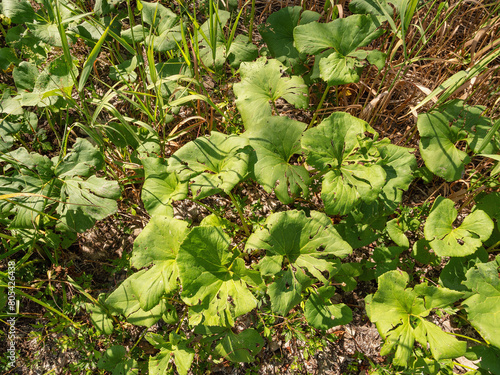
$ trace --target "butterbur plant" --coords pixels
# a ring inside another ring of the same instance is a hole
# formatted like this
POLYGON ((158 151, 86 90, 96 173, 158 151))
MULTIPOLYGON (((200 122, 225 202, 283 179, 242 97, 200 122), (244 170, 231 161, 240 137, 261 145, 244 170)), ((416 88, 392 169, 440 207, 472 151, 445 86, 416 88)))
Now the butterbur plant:
MULTIPOLYGON (((19 295, 62 317, 73 332, 92 332, 74 373, 104 371, 114 374, 194 374, 220 371, 221 367, 250 372, 280 356, 280 372, 310 372, 319 351, 343 336, 346 342, 354 337, 361 355, 336 355, 337 373, 366 373, 449 375, 459 365, 471 374, 500 374, 500 255, 499 133, 497 75, 499 7, 489 2, 419 2, 415 0, 354 0, 340 4, 309 2, 272 12, 276 3, 261 7, 253 1, 158 1, 100 0, 95 2, 6 0, 0 2, 2 42, 0 47, 0 248, 0 261, 18 260, 19 295), (379 358, 364 353, 356 331, 358 323, 380 335, 379 358), (121 259, 86 259, 88 238, 92 248, 119 249, 121 259), (80 273, 82 264, 106 272, 98 277, 80 273), (88 326, 87 315, 77 313, 83 305, 94 327, 88 326), (376 108, 377 114, 367 119, 366 110, 376 108), (479 24, 473 36, 468 30, 474 22, 479 24), (437 39, 444 50, 430 49, 437 39), (113 236, 98 235, 113 227, 113 236), (437 79, 423 70, 443 74, 437 79), (456 8, 464 10, 457 21, 456 8), (286 350, 274 350, 279 342, 286 350)), ((0 265, 0 306, 8 302, 7 273, 2 270, 0 265)), ((41 342, 51 339, 35 330, 41 342)))

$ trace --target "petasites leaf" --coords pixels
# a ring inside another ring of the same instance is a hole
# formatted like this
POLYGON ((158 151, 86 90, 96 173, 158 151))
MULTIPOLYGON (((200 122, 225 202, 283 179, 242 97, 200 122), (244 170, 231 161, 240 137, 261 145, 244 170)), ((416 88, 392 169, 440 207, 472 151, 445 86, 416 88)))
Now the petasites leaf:
POLYGON ((148 368, 151 375, 161 375, 169 373, 172 369, 172 356, 173 358, 177 372, 181 375, 186 375, 192 364, 195 354, 194 349, 188 347, 189 341, 183 337, 171 332, 167 341, 162 335, 149 332, 145 337, 148 342, 161 351, 153 357, 149 357, 149 364, 148 368))
POLYGON ((291 164, 290 159, 301 152, 300 140, 306 124, 285 117, 273 116, 268 118, 254 130, 245 132, 245 135, 249 138, 250 144, 254 150, 250 159, 250 171, 253 176, 263 187, 269 193, 274 191, 278 199, 285 204, 293 202, 294 198, 301 195, 308 196, 310 180, 309 174, 304 166, 291 164))
POLYGON ((285 68, 278 60, 267 60, 264 58, 251 63, 242 63, 240 67, 241 82, 235 83, 233 87, 236 98, 236 104, 241 116, 246 129, 251 130, 255 124, 261 123, 263 119, 272 115, 271 107, 269 101, 274 103, 278 98, 282 98, 291 104, 298 108, 307 108, 309 102, 308 95, 308 89, 302 78, 298 76, 286 77, 281 77, 285 68))
POLYGON ((134 274, 128 278, 106 299, 105 304, 113 315, 124 315, 127 321, 135 325, 150 327, 154 324, 173 307, 166 303, 164 299, 163 299, 153 308, 148 311, 143 310, 140 305, 139 297, 132 287, 132 283, 146 273, 145 269, 134 274))
POLYGON ((367 203, 373 202, 379 196, 386 181, 386 171, 382 166, 375 163, 376 159, 367 153, 373 144, 363 133, 370 129, 366 122, 343 112, 335 112, 316 127, 306 131, 302 139, 302 147, 307 151, 307 162, 322 172, 326 172, 322 181, 322 196, 325 206, 325 212, 332 215, 343 215, 348 213, 363 201, 367 203))
POLYGON ((32 7, 28 0, 2 0, 2 12, 6 17, 10 18, 12 23, 17 24, 22 24, 33 21, 35 18, 35 12, 32 7))
POLYGON ((259 332, 253 329, 249 328, 238 334, 233 333, 231 330, 227 330, 227 332, 223 339, 217 344, 214 350, 214 353, 223 358, 235 362, 240 362, 249 363, 255 361, 255 355, 259 353, 264 346, 264 341, 260 335, 259 332))
MULTIPOLYGON (((417 120, 417 124, 421 139, 420 144, 420 152, 428 168, 436 175, 450 181, 460 180, 464 172, 464 166, 471 160, 466 152, 456 147, 457 142, 465 140, 472 151, 477 152, 492 126, 491 120, 481 115, 485 107, 477 106, 469 106, 460 100, 453 100, 432 111, 420 114, 417 120)), ((490 151, 482 151, 489 154, 497 152, 500 140, 494 138, 486 147, 490 151)))
POLYGON ((309 324, 315 328, 325 331, 335 326, 348 324, 352 319, 352 312, 350 308, 344 304, 332 304, 330 299, 335 293, 335 287, 323 286, 317 290, 317 292, 310 295, 304 306, 304 315, 309 324))
POLYGON ((381 25, 375 16, 369 15, 352 15, 345 18, 339 18, 329 23, 322 23, 314 22, 298 26, 293 30, 295 45, 299 52, 317 55, 330 49, 332 53, 319 57, 320 77, 330 85, 339 85, 359 81, 359 75, 364 65, 362 59, 381 67, 380 60, 384 56, 380 53, 368 59, 368 53, 356 54, 356 49, 365 46, 382 34, 383 30, 377 28, 381 25))
POLYGON ((194 227, 180 246, 177 257, 177 261, 182 287, 181 299, 190 306, 190 321, 194 324, 199 324, 204 317, 203 323, 209 325, 234 325, 234 318, 249 312, 256 307, 257 301, 250 291, 248 285, 259 273, 246 269, 243 259, 239 257, 239 251, 229 251, 230 239, 219 227, 194 227))
POLYGON ((176 200, 181 200, 187 197, 188 189, 188 183, 180 183, 178 175, 174 172, 169 173, 167 170, 168 164, 166 160, 150 157, 152 158, 144 158, 142 162, 144 169, 145 178, 141 194, 141 198, 147 211, 151 216, 158 215, 162 215, 173 216, 173 208, 171 203, 176 200))
POLYGON ((273 281, 267 290, 271 300, 272 309, 277 313, 285 314, 299 302, 301 293, 313 279, 311 276, 328 285, 328 280, 322 273, 327 272, 330 276, 336 272, 338 267, 338 259, 347 255, 353 250, 339 235, 326 215, 315 211, 311 212, 308 218, 303 211, 294 210, 272 214, 267 219, 263 227, 252 234, 246 243, 245 250, 266 250, 266 256, 259 262, 258 267, 262 275, 271 277, 273 281))
POLYGON ((480 210, 475 210, 465 218, 460 226, 454 228, 453 224, 457 217, 458 213, 454 206, 454 201, 439 196, 432 206, 431 211, 424 227, 425 238, 430 242, 430 245, 437 255, 441 256, 462 257, 472 254, 481 247, 483 242, 487 240, 491 234, 494 226, 493 222, 485 212, 480 210))
POLYGON ((267 18, 266 22, 259 30, 260 34, 267 45, 272 56, 281 62, 287 67, 297 71, 305 59, 306 55, 298 52, 294 45, 293 32, 294 28, 300 24, 303 25, 311 22, 316 21, 320 18, 320 14, 312 11, 303 11, 301 7, 296 6, 292 7, 285 7, 278 11, 273 13, 267 18))
POLYGON ((210 137, 200 137, 195 140, 188 143, 173 154, 169 160, 168 173, 176 172, 179 176, 181 182, 189 182, 192 194, 198 200, 222 191, 229 193, 234 186, 242 180, 247 175, 250 150, 248 139, 234 135, 227 136, 221 133, 213 131, 210 137))
POLYGON ((147 311, 158 304, 162 296, 171 292, 178 288, 178 269, 176 260, 179 247, 189 231, 187 222, 159 215, 154 215, 144 229, 135 240, 133 253, 131 259, 131 265, 136 268, 148 267, 151 264, 155 264, 141 276, 133 280, 132 287, 141 305, 141 308, 147 311))
POLYGON ((440 308, 448 306, 461 298, 463 294, 459 292, 422 284, 417 289, 406 288, 410 278, 407 273, 399 271, 390 271, 385 273, 378 278, 378 289, 376 293, 365 298, 367 314, 371 321, 376 324, 378 330, 385 342, 381 350, 381 355, 386 355, 395 349, 394 365, 407 367, 416 340, 425 347, 429 346, 434 359, 456 358, 464 354, 466 350, 466 342, 458 340, 425 319, 434 308, 440 308))
POLYGON ((499 275, 500 269, 500 256, 488 263, 480 263, 466 273, 467 280, 462 283, 475 293, 475 294, 464 301, 463 303, 468 314, 468 319, 475 328, 479 331, 486 341, 500 349, 500 280, 499 275))

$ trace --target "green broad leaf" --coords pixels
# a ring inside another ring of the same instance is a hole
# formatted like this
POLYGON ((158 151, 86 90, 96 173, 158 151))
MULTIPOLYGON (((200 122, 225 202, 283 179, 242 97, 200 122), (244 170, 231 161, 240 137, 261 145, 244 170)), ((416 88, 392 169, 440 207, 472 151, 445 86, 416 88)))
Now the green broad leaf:
POLYGON ((354 15, 344 18, 340 18, 328 23, 322 23, 314 22, 298 26, 293 31, 296 48, 301 52, 309 54, 316 54, 326 49, 333 49, 342 56, 346 56, 358 48, 363 47, 367 45, 382 34, 383 30, 376 29, 381 25, 376 18, 370 15, 354 15))
POLYGON ((133 253, 130 261, 132 266, 139 269, 151 265, 152 263, 156 264, 166 262, 175 262, 181 244, 184 240, 189 231, 187 222, 160 215, 154 215, 144 229, 135 240, 133 253))
POLYGON ((469 352, 465 355, 469 360, 476 361, 480 360, 480 362, 475 362, 476 365, 481 369, 489 371, 489 373, 493 374, 500 373, 500 350, 492 346, 487 347, 480 345, 469 348, 469 352))
POLYGON ((60 192, 60 200, 65 203, 60 203, 56 211, 60 215, 61 225, 72 229, 77 232, 82 233, 93 226, 97 220, 102 220, 113 213, 117 212, 117 200, 121 194, 120 188, 117 181, 110 181, 94 176, 92 176, 86 180, 76 177, 65 177, 60 192))
POLYGON ((141 34, 145 35, 145 41, 146 45, 151 46, 156 52, 166 52, 177 48, 177 45, 181 43, 182 37, 181 27, 179 17, 169 9, 159 3, 151 3, 142 1, 142 20, 151 28, 137 29, 136 30, 135 34, 141 34))
POLYGON ((87 140, 83 138, 78 138, 74 144, 70 152, 58 162, 57 157, 51 160, 56 164, 55 173, 59 178, 72 177, 74 176, 87 177, 94 174, 97 170, 101 170, 104 166, 104 159, 103 155, 98 148, 93 145, 87 140))
POLYGON ((246 62, 255 60, 259 56, 258 47, 254 44, 248 41, 248 39, 245 35, 239 34, 232 42, 229 48, 227 60, 232 68, 238 69, 242 62, 246 62))
POLYGON ((352 15, 345 18, 339 18, 327 24, 314 22, 296 27, 293 32, 296 48, 302 53, 320 55, 315 58, 319 61, 320 77, 330 85, 340 85, 359 81, 361 72, 364 66, 363 60, 376 65, 380 70, 385 64, 385 54, 378 51, 372 53, 356 50, 367 45, 381 35, 384 31, 378 28, 380 24, 375 16, 369 15, 352 15))
POLYGON ((200 199, 223 191, 228 194, 235 185, 244 179, 248 171, 248 165, 250 150, 248 139, 234 135, 229 136, 213 131, 209 137, 200 137, 188 143, 173 154, 169 160, 168 173, 176 172, 181 182, 189 182, 193 198, 200 199))
MULTIPOLYGON (((33 91, 30 93, 25 93, 21 94, 21 104, 24 106, 36 106, 43 107, 49 105, 55 105, 60 97, 70 97, 74 83, 72 74, 63 57, 59 57, 51 62, 37 77, 33 91)), ((75 79, 78 75, 78 69, 75 64, 71 67, 75 79)))
POLYGON ((358 60, 352 57, 342 55, 336 52, 332 52, 328 57, 322 58, 319 61, 320 78, 327 82, 329 86, 339 85, 357 82, 359 81, 362 68, 357 65, 358 60))
POLYGON ((141 194, 141 198, 147 211, 151 216, 158 215, 162 215, 173 216, 173 209, 171 205, 171 201, 186 199, 188 191, 188 183, 180 183, 178 175, 174 172, 171 173, 167 172, 168 162, 159 158, 145 158, 141 160, 144 167, 145 180, 141 194))
POLYGON ((500 280, 499 276, 500 258, 497 256, 496 260, 486 263, 481 263, 477 264, 466 273, 467 280, 462 283, 475 294, 464 301, 465 309, 468 315, 468 319, 474 328, 476 328, 487 342, 493 345, 497 348, 500 348, 500 280))
MULTIPOLYGON (((20 61, 17 57, 13 50, 11 48, 3 47, 5 48, 0 48, 0 69, 4 72, 8 71, 12 66, 18 64, 20 61)), ((6 113, 12 113, 10 112, 3 112, 6 113)))
POLYGON ((18 66, 14 68, 13 73, 12 73, 15 84, 18 91, 23 90, 31 91, 34 89, 36 80, 39 74, 37 67, 35 65, 25 61, 22 61, 18 66))
POLYGON ((133 359, 126 359, 127 354, 125 348, 120 345, 116 345, 106 350, 104 354, 99 360, 96 367, 109 371, 113 375, 137 375, 139 372, 139 367, 137 362, 133 359))
MULTIPOLYGON (((471 151, 478 152, 482 144, 493 124, 490 119, 480 116, 485 108, 480 106, 468 106, 461 100, 452 100, 430 112, 419 114, 417 124, 421 139, 420 144, 420 151, 427 167, 435 174, 449 181, 454 181, 460 179, 464 172, 464 166, 471 160, 466 153, 455 146, 458 141, 466 141, 471 151)), ((486 153, 495 153, 499 148, 499 139, 494 139, 482 150, 486 153)))
POLYGON ((380 155, 377 159, 367 154, 371 146, 371 141, 367 138, 362 138, 369 127, 367 123, 346 113, 340 112, 335 112, 316 127, 308 130, 304 134, 302 140, 302 147, 307 151, 307 162, 322 172, 328 172, 323 176, 322 185, 322 199, 325 205, 325 212, 332 215, 342 215, 347 214, 362 202, 370 203, 376 200, 386 182, 387 175, 383 167, 373 162, 380 162, 380 155))
POLYGON ((490 217, 496 221, 496 226, 500 231, 500 192, 491 192, 477 200, 477 204, 476 204, 475 208, 483 211, 487 213, 490 217))
POLYGON ((298 52, 294 45, 293 31, 299 24, 304 25, 316 21, 320 18, 320 14, 312 11, 302 11, 302 7, 296 6, 292 7, 285 7, 278 11, 271 14, 263 25, 259 29, 260 34, 267 45, 272 57, 283 63, 286 67, 297 70, 304 61, 307 56, 298 52))
POLYGON ((405 229, 399 221, 398 218, 396 218, 388 222, 386 228, 389 235, 396 245, 407 248, 409 248, 409 241, 405 234, 405 229))
POLYGON ((203 317, 206 325, 234 325, 234 318, 249 312, 257 306, 257 301, 250 291, 246 281, 254 271, 247 270, 237 251, 232 252, 228 249, 230 245, 229 237, 218 227, 196 227, 191 230, 182 243, 177 254, 177 261, 182 287, 181 297, 185 303, 191 307, 191 320, 193 324, 199 323, 203 317))
POLYGON ((395 350, 394 364, 406 367, 410 359, 415 340, 425 347, 429 345, 434 358, 438 359, 459 357, 466 352, 466 342, 461 342, 452 336, 443 332, 436 326, 425 319, 433 308, 444 307, 456 301, 461 298, 462 293, 452 291, 442 288, 430 287, 426 285, 414 288, 406 288, 410 278, 407 273, 399 271, 390 271, 385 273, 378 278, 378 289, 376 293, 365 298, 367 314, 371 321, 376 324, 378 330, 385 342, 381 350, 381 355, 386 355, 395 350), (439 292, 434 289, 445 289, 439 292))
POLYGON ((396 270, 400 264, 399 258, 401 254, 405 249, 404 247, 392 246, 387 247, 385 246, 379 246, 374 249, 373 253, 372 258, 374 262, 374 272, 375 278, 389 271, 396 270))
POLYGON ((286 77, 282 77, 282 73, 286 68, 277 60, 268 60, 261 58, 254 62, 250 63, 242 63, 240 67, 241 82, 234 84, 233 88, 236 98, 236 104, 241 116, 246 129, 251 130, 254 126, 273 114, 268 101, 274 102, 279 98, 283 98, 289 103, 298 108, 307 108, 309 103, 308 96, 308 90, 302 78, 298 76, 286 77))
POLYGON ((461 225, 455 228, 453 224, 457 217, 458 213, 454 206, 454 202, 440 196, 436 200, 432 206, 431 211, 424 227, 424 234, 426 239, 436 254, 440 256, 463 257, 472 254, 481 247, 483 242, 487 240, 491 234, 494 226, 493 222, 485 212, 480 210, 475 210, 464 219, 461 225))
POLYGON ((332 304, 330 298, 335 294, 335 288, 331 287, 322 287, 317 290, 317 293, 312 293, 306 302, 304 308, 304 315, 307 321, 312 327, 325 331, 335 326, 348 324, 352 319, 352 312, 350 308, 344 304, 332 304))
POLYGON ((380 16, 385 17, 386 13, 387 14, 393 15, 393 10, 386 0, 354 0, 349 3, 349 10, 354 13, 359 14, 370 14, 374 16, 380 16))
POLYGON ((456 358, 465 355, 467 343, 463 341, 459 341, 452 335, 444 332, 436 325, 425 320, 420 320, 418 325, 415 330, 415 336, 418 342, 422 345, 429 345, 432 355, 436 360, 456 358))
POLYGON ((451 258, 441 271, 439 278, 439 284, 447 288, 467 293, 468 289, 463 283, 466 279, 466 274, 468 270, 472 268, 478 263, 486 263, 488 260, 488 254, 484 248, 480 248, 474 253, 465 257, 455 258, 451 258))
POLYGON ((36 15, 29 1, 27 0, 2 0, 2 12, 6 17, 10 18, 11 22, 15 24, 22 24, 33 21, 36 15))
MULTIPOLYGON (((275 274, 275 281, 268 286, 267 292, 271 301, 271 309, 278 314, 283 315, 287 315, 290 310, 302 301, 302 292, 311 285, 312 279, 301 269, 295 271, 290 266, 286 270, 280 271, 275 274)), ((261 261, 261 271, 266 272, 270 270, 268 263, 272 260, 271 257, 265 258, 261 261)), ((275 257, 274 261, 281 263, 282 257, 275 257)))
POLYGON ((230 13, 223 10, 218 10, 218 12, 213 14, 211 19, 209 18, 201 27, 201 35, 202 37, 199 44, 200 56, 204 64, 209 67, 213 67, 216 69, 220 69, 226 60, 228 53, 226 45, 226 41, 223 29, 230 17, 230 13))
POLYGON ((417 168, 417 162, 415 157, 412 153, 415 149, 401 147, 390 143, 388 138, 374 144, 381 159, 376 163, 384 169, 386 174, 385 183, 378 198, 383 201, 384 206, 391 211, 394 211, 402 200, 403 194, 409 187, 414 178, 414 173, 417 168))
POLYGON ((105 304, 113 315, 123 315, 131 324, 150 327, 158 321, 171 307, 162 299, 158 305, 148 311, 141 309, 139 298, 133 288, 133 282, 144 274, 147 270, 142 270, 129 277, 106 299, 105 304))
POLYGON ((300 301, 300 294, 311 281, 311 275, 326 285, 328 281, 322 273, 327 272, 330 276, 337 271, 337 265, 338 259, 348 255, 353 249, 341 238, 326 215, 313 211, 308 218, 304 212, 295 210, 272 214, 267 219, 263 227, 252 234, 246 243, 245 250, 266 250, 266 255, 259 263, 259 270, 263 276, 274 276, 274 281, 268 288, 273 310, 282 314, 287 314, 289 310, 300 301), (290 265, 282 272, 283 265, 290 265))
POLYGON ((251 173, 258 183, 269 193, 274 191, 278 199, 285 204, 292 203, 295 197, 302 195, 307 196, 309 192, 310 179, 309 174, 304 166, 291 164, 290 159, 295 155, 300 155, 302 150, 300 140, 306 124, 284 117, 273 116, 266 119, 259 127, 245 133, 255 151, 250 158, 250 165, 251 173))
POLYGON ((110 69, 109 77, 116 81, 128 82, 132 83, 136 81, 137 77, 135 70, 137 66, 137 58, 135 55, 131 60, 127 60, 120 64, 115 66, 111 66, 110 69))
POLYGON ((227 330, 227 333, 222 340, 218 343, 214 349, 214 353, 220 357, 221 357, 232 362, 239 362, 250 363, 255 361, 255 356, 261 351, 264 346, 264 341, 260 335, 256 330, 249 328, 237 334, 232 332, 231 330, 227 330))
POLYGON ((27 25, 32 35, 37 39, 49 45, 56 47, 62 48, 62 41, 57 24, 53 23, 41 23, 37 24, 28 22, 27 25))
POLYGON ((189 342, 184 338, 174 333, 170 333, 168 341, 163 338, 163 336, 149 332, 146 335, 146 340, 160 351, 156 356, 149 358, 148 370, 151 375, 162 375, 172 371, 172 356, 174 361, 177 372, 181 375, 187 375, 195 356, 195 351, 191 348, 188 347, 189 342))
MULTIPOLYGON (((87 312, 90 312, 90 318, 94 326, 101 334, 110 335, 113 333, 113 320, 109 316, 106 310, 101 306, 97 304, 88 303, 85 304, 87 312)), ((105 294, 101 293, 98 298, 99 302, 104 303, 104 295, 105 294)))

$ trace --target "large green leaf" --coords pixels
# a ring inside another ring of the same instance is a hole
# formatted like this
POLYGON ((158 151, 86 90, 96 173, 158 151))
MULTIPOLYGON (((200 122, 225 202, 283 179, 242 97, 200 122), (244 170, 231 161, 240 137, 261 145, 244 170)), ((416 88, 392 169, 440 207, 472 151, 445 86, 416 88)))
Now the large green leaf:
POLYGON ((245 250, 253 250, 262 249, 266 251, 266 255, 259 263, 259 269, 262 275, 272 277, 274 280, 268 289, 273 311, 284 315, 300 301, 300 294, 312 280, 311 275, 325 284, 329 282, 322 273, 327 272, 330 276, 336 272, 338 264, 338 259, 347 255, 353 250, 339 235, 326 215, 313 210, 308 218, 303 211, 287 211, 269 215, 263 227, 252 234, 246 243, 245 250))
POLYGON ((281 77, 285 67, 277 60, 267 60, 264 58, 251 63, 242 63, 240 67, 241 82, 235 83, 233 87, 236 98, 236 105, 241 115, 246 129, 251 130, 255 124, 259 124, 266 118, 272 115, 271 107, 268 101, 274 102, 280 97, 299 108, 307 108, 309 103, 308 98, 308 90, 302 78, 297 76, 287 77, 281 77))
POLYGON ((437 255, 441 256, 462 257, 472 254, 481 247, 482 243, 488 239, 493 230, 494 224, 487 214, 483 211, 479 210, 475 210, 465 218, 460 226, 454 228, 453 224, 457 217, 458 213, 454 206, 454 202, 441 196, 436 199, 433 205, 431 211, 424 227, 424 232, 426 240, 430 241, 430 245, 437 255))
POLYGON ((145 179, 141 194, 141 198, 147 211, 151 215, 164 215, 173 216, 173 209, 170 203, 175 200, 181 200, 187 197, 188 187, 188 183, 181 183, 175 172, 167 173, 167 161, 157 158, 144 158, 142 161, 144 168, 145 179))
POLYGON ((406 148, 391 144, 387 138, 376 143, 375 146, 381 158, 377 163, 383 168, 386 174, 385 183, 379 197, 383 202, 385 206, 391 210, 395 210, 397 206, 402 200, 403 194, 409 187, 414 178, 413 174, 417 167, 417 162, 415 157, 412 153, 415 149, 406 148))
POLYGON ((228 249, 230 245, 229 237, 218 227, 204 227, 193 228, 182 243, 177 256, 177 261, 182 287, 182 300, 191 307, 191 317, 190 321, 194 324, 199 323, 203 317, 205 325, 234 325, 234 318, 249 312, 257 306, 257 301, 248 288, 248 282, 252 283, 258 273, 247 269, 237 250, 233 252, 228 249))
MULTIPOLYGON (((433 110, 419 115, 417 124, 420 135, 420 152, 428 168, 435 174, 449 181, 459 180, 464 172, 464 167, 470 160, 467 153, 456 147, 457 142, 466 141, 468 145, 474 152, 478 152, 482 142, 493 125, 491 120, 481 116, 485 107, 477 106, 466 106, 462 100, 453 100, 433 110)), ((483 151, 488 154, 497 152, 499 143, 498 139, 493 139, 483 151)))
POLYGON ((168 8, 159 3, 153 3, 142 1, 142 9, 141 13, 143 22, 149 26, 136 25, 133 29, 122 30, 121 36, 128 42, 131 43, 132 39, 136 42, 140 42, 144 40, 146 45, 151 47, 158 52, 166 52, 177 48, 178 44, 182 42, 182 34, 180 21, 178 16, 168 8))
POLYGON ((315 328, 325 331, 335 326, 348 324, 352 319, 352 312, 350 308, 344 304, 332 304, 330 299, 335 293, 335 287, 325 287, 325 286, 318 289, 316 293, 311 294, 305 304, 304 309, 304 315, 309 324, 315 328))
POLYGON ((286 66, 297 71, 307 56, 298 52, 294 45, 293 32, 294 28, 300 24, 303 25, 311 22, 316 21, 320 18, 320 14, 312 11, 302 11, 302 7, 296 6, 292 7, 285 7, 278 11, 273 13, 267 18, 266 23, 261 26, 259 31, 267 45, 272 56, 281 62, 286 66))
POLYGON ((302 146, 307 152, 307 162, 322 172, 327 173, 323 176, 322 189, 322 196, 325 206, 325 211, 329 214, 347 214, 362 201, 369 203, 376 200, 386 182, 386 171, 382 166, 373 162, 378 160, 367 153, 373 144, 368 138, 364 138, 364 133, 369 127, 367 123, 346 113, 340 112, 335 112, 316 127, 306 131, 302 139, 302 146))
POLYGON ((255 150, 250 160, 251 172, 256 180, 260 183, 267 192, 274 191, 279 200, 286 204, 291 203, 299 194, 308 195, 310 180, 309 174, 304 166, 291 164, 290 160, 295 154, 300 154, 301 150, 300 140, 306 124, 284 117, 273 116, 268 118, 255 130, 246 132, 245 135, 249 138, 251 147, 255 150))
POLYGON ((6 17, 10 18, 12 23, 18 24, 22 24, 33 21, 35 18, 35 12, 32 7, 28 0, 2 0, 2 12, 6 17))
POLYGON ((161 351, 153 357, 149 357, 149 364, 148 368, 151 375, 162 375, 172 371, 172 357, 173 357, 177 372, 181 375, 187 375, 193 361, 195 355, 195 351, 192 348, 188 347, 189 341, 175 333, 170 333, 168 340, 165 340, 161 335, 149 332, 145 337, 148 342, 161 351))
POLYGON ((103 157, 99 150, 86 140, 79 138, 75 143, 73 148, 56 167, 57 156, 50 161, 47 157, 34 153, 28 153, 23 147, 7 154, 6 159, 17 165, 17 169, 0 181, 0 192, 6 194, 19 192, 40 195, 24 197, 16 200, 22 205, 12 205, 3 203, 2 212, 10 212, 16 216, 11 223, 11 228, 32 228, 35 221, 51 205, 55 205, 57 213, 60 217, 57 225, 63 229, 70 229, 77 232, 82 232, 92 227, 96 220, 101 220, 118 210, 116 200, 120 195, 120 189, 117 181, 109 181, 92 174, 104 167, 103 157), (88 179, 81 178, 91 175, 88 179))
POLYGON ((144 270, 134 274, 128 278, 106 299, 105 304, 113 315, 123 315, 130 323, 141 326, 150 327, 166 314, 173 308, 162 299, 156 306, 148 311, 143 310, 138 296, 133 287, 133 282, 147 272, 144 270))
POLYGON ((500 258, 497 256, 496 260, 486 263, 480 263, 466 273, 467 280, 462 283, 469 288, 475 294, 464 301, 463 303, 468 314, 468 318, 472 325, 479 331, 486 341, 500 349, 500 281, 499 276, 500 258))
POLYGON ((197 200, 217 193, 221 191, 229 193, 233 187, 245 177, 248 171, 248 163, 250 152, 250 148, 248 145, 248 139, 234 135, 227 136, 217 132, 213 131, 210 137, 200 137, 195 140, 188 143, 173 154, 169 161, 168 172, 176 172, 179 176, 181 182, 189 181, 192 194, 197 200))
POLYGON ((249 328, 240 333, 236 334, 229 330, 220 342, 215 346, 214 353, 223 358, 235 362, 242 362, 249 363, 255 361, 255 355, 259 353, 264 346, 264 341, 260 335, 256 330, 249 328))
POLYGON ((434 308, 442 308, 450 305, 462 297, 462 293, 421 283, 417 288, 406 288, 409 278, 407 273, 399 271, 390 271, 385 273, 378 278, 378 289, 375 294, 367 296, 365 300, 367 314, 371 321, 376 324, 378 330, 385 342, 381 350, 381 355, 386 355, 396 348, 393 364, 401 366, 407 366, 415 341, 419 342, 424 347, 429 346, 434 359, 456 358, 464 354, 466 350, 466 342, 458 340, 425 319, 434 308))
POLYGON ((141 308, 148 311, 159 303, 162 296, 170 293, 178 287, 178 268, 176 260, 180 245, 189 231, 187 222, 159 215, 154 215, 150 221, 134 242, 134 250, 130 261, 132 266, 136 268, 146 267, 153 263, 153 267, 149 269, 141 276, 132 281, 132 288, 140 303, 141 308))
POLYGON ((339 85, 359 81, 359 75, 364 65, 362 60, 366 60, 370 63, 374 63, 377 67, 381 66, 380 60, 385 60, 385 55, 379 53, 369 57, 368 53, 362 51, 356 52, 358 48, 365 46, 382 34, 384 30, 378 29, 380 25, 376 17, 369 15, 354 15, 344 18, 339 18, 329 23, 322 23, 314 22, 298 26, 293 31, 295 45, 299 52, 317 55, 329 49, 333 52, 317 56, 319 63, 320 77, 330 85, 339 85))

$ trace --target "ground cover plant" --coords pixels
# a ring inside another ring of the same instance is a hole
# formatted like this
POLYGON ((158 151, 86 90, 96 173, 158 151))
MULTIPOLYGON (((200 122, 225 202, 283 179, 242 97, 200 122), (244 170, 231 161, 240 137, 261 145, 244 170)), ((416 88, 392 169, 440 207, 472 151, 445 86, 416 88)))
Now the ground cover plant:
POLYGON ((249 1, 1 0, 0 51, 0 295, 3 347, 0 368, 7 373, 194 374, 209 373, 500 374, 500 192, 499 187, 500 163, 500 5, 496 2, 391 0, 313 1, 249 1), (9 331, 15 333, 13 361, 8 355, 9 331))

